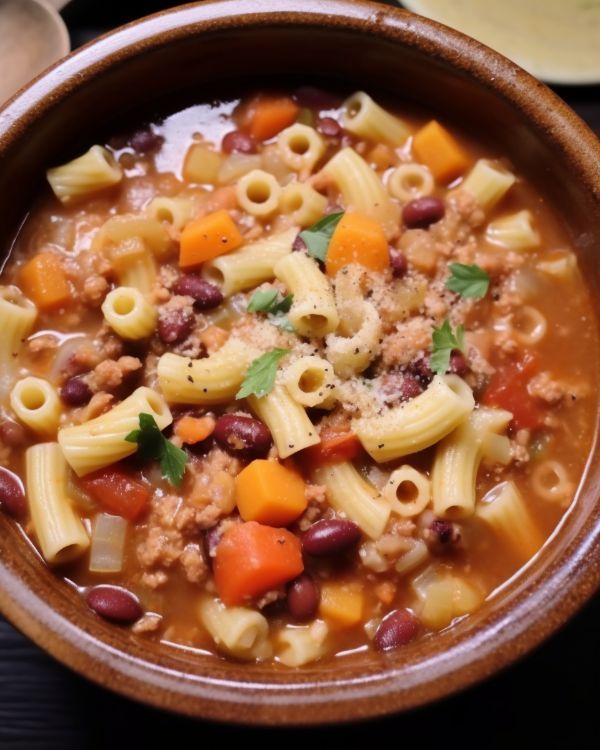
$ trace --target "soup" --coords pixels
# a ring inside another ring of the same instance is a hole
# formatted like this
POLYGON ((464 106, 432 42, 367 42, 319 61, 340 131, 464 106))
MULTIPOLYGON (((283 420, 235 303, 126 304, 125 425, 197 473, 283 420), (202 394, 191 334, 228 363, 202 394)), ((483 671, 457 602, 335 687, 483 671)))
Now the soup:
POLYGON ((474 611, 541 548, 574 498, 593 436, 597 337, 587 291, 561 219, 513 164, 431 117, 387 110, 362 91, 345 98, 305 86, 291 95, 264 93, 238 100, 188 108, 150 126, 122 135, 47 173, 52 192, 39 200, 20 232, 2 278, 0 305, 3 326, 0 500, 57 575, 76 588, 93 616, 102 616, 142 637, 235 659, 273 660, 290 668, 364 649, 393 651, 454 624, 474 611))

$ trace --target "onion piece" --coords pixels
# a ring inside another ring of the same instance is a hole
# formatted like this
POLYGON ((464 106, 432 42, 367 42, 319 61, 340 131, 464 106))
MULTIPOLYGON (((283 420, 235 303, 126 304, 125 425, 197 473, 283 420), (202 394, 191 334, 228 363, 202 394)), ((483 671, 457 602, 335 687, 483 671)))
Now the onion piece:
POLYGON ((115 516, 104 513, 100 513, 95 516, 92 532, 89 571, 97 573, 114 573, 119 572, 123 569, 125 540, 128 524, 127 520, 119 516, 115 516))

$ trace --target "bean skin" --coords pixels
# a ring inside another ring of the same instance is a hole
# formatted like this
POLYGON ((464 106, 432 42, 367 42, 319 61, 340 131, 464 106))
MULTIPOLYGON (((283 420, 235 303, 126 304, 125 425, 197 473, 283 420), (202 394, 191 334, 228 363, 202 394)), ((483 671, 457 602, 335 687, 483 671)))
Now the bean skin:
POLYGON ((147 128, 138 130, 130 137, 129 142, 130 147, 138 154, 147 154, 155 152, 162 146, 164 139, 161 135, 154 133, 151 129, 147 128))
POLYGON ((343 132, 341 126, 334 118, 328 117, 318 118, 316 125, 316 130, 321 134, 327 137, 335 138, 339 138, 343 132))
POLYGON ((62 387, 60 393, 61 398, 64 403, 69 406, 81 406, 88 403, 92 396, 92 391, 86 382, 79 377, 75 376, 68 379, 62 387))
POLYGON ((377 630, 374 639, 374 644, 376 649, 381 652, 386 652, 397 649, 411 641, 416 635, 419 629, 419 620, 408 610, 405 609, 401 610, 396 610, 387 615, 382 621, 377 630))
POLYGON ((269 429, 260 421, 250 417, 234 415, 224 415, 218 418, 213 435, 218 444, 224 449, 235 455, 255 458, 265 456, 271 447, 272 439, 269 429))
POLYGON ((204 310, 213 309, 222 303, 224 298, 222 292, 216 285, 212 284, 204 279, 198 274, 189 273, 180 276, 174 286, 173 291, 178 295, 189 296, 194 299, 194 305, 197 309, 204 310))
POLYGON ((315 615, 318 608, 320 597, 319 591, 312 577, 308 573, 304 573, 288 585, 287 592, 287 601, 288 609, 292 617, 298 621, 306 621, 312 619, 315 615))
POLYGON ((420 228, 425 229, 442 219, 445 213, 445 207, 443 203, 439 198, 432 196, 425 196, 411 201, 404 206, 402 213, 403 224, 408 228, 420 228))
POLYGON ((221 147, 224 152, 229 154, 234 152, 250 154, 257 152, 257 144, 255 139, 250 134, 237 130, 227 133, 222 140, 221 147))
POLYGON ((401 278, 406 275, 408 268, 408 262, 406 256, 401 251, 394 249, 390 249, 390 264, 394 278, 401 278))
POLYGON ((0 440, 7 446, 13 448, 23 447, 27 441, 27 435, 24 427, 16 422, 7 419, 0 423, 0 440))
POLYGON ((407 401, 421 394, 424 389, 422 384, 416 376, 409 373, 397 373, 391 372, 382 376, 380 389, 384 397, 384 401, 388 404, 398 401, 407 401))
POLYGON ((140 618, 142 614, 142 608, 137 598, 130 592, 120 587, 109 585, 100 585, 89 589, 85 595, 85 601, 94 612, 105 619, 124 624, 131 624, 140 618))
POLYGON ((21 518, 26 514, 27 506, 22 482, 14 473, 4 467, 0 467, 0 509, 15 518, 21 518))
POLYGON ((457 350, 455 350, 451 353, 449 365, 449 371, 454 374, 464 377, 469 371, 469 365, 463 353, 457 350))
POLYGON ((353 521, 335 518, 318 521, 311 526, 302 536, 302 545, 305 553, 315 556, 322 556, 335 555, 342 552, 355 545, 361 537, 360 529, 353 521))
POLYGON ((306 252, 307 248, 306 244, 302 238, 299 233, 295 238, 292 245, 292 252, 306 252))
POLYGON ((176 343, 184 340, 191 332, 195 323, 195 318, 192 313, 182 310, 171 311, 159 317, 157 328, 160 339, 165 343, 176 343))

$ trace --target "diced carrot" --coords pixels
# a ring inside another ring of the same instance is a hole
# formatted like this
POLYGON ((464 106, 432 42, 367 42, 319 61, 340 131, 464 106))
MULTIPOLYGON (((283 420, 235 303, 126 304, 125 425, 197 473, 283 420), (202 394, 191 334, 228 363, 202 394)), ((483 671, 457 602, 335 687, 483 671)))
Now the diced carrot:
POLYGON ((224 603, 229 606, 243 603, 246 599, 262 595, 271 589, 297 577, 304 569, 300 539, 285 529, 279 529, 253 522, 248 522, 235 525, 226 531, 217 548, 213 567, 217 590, 224 603))
POLYGON ((235 478, 235 498, 240 515, 244 521, 255 521, 272 526, 286 526, 294 521, 303 513, 307 506, 305 494, 305 483, 300 475, 275 461, 257 459, 248 464, 235 478))
POLYGON ((246 106, 242 121, 242 127, 258 140, 263 141, 271 138, 295 122, 300 110, 299 106, 289 97, 263 96, 254 97, 246 106))
POLYGON ((527 352, 520 361, 511 363, 498 369, 491 379, 481 398, 481 403, 490 406, 494 406, 505 409, 514 415, 510 425, 516 430, 524 428, 530 429, 538 427, 542 424, 543 415, 541 409, 529 393, 527 389, 528 382, 538 370, 538 364, 533 355, 527 352))
POLYGON ((319 615, 339 627, 351 627, 361 622, 363 614, 364 598, 362 589, 359 585, 324 582, 321 586, 321 596, 319 608, 319 615))
POLYGON ((123 517, 131 521, 136 520, 146 508, 151 496, 149 488, 126 471, 116 466, 112 466, 89 474, 77 480, 84 490, 90 495, 107 511, 123 517))
POLYGON ((321 441, 316 445, 306 448, 302 453, 303 460, 307 461, 307 465, 316 466, 338 463, 351 460, 359 456, 362 451, 362 447, 359 438, 353 433, 348 431, 342 432, 326 428, 321 431, 320 437, 321 441))
POLYGON ((346 213, 339 222, 331 238, 326 257, 326 271, 328 276, 333 276, 343 267, 351 263, 358 263, 374 271, 384 271, 389 265, 389 250, 385 234, 381 226, 371 218, 355 213, 346 213))
POLYGON ((71 298, 71 294, 68 282, 60 260, 56 255, 50 252, 42 252, 31 259, 21 270, 20 280, 23 293, 33 301, 39 309, 44 310, 54 309, 68 303, 71 298))
POLYGON ((453 136, 442 126, 437 121, 432 120, 418 131, 414 136, 412 150, 417 161, 427 166, 436 180, 445 184, 460 176, 469 166, 469 157, 453 136))
POLYGON ((200 333, 199 336, 200 343, 205 347, 208 355, 209 355, 219 350, 229 338, 229 332, 220 326, 210 325, 200 333))
POLYGON ((174 429, 175 435, 181 439, 183 443, 191 445, 202 441, 209 437, 214 431, 216 423, 215 417, 209 415, 198 418, 186 415, 180 418, 176 423, 174 429))
POLYGON ((243 244, 243 237, 227 211, 223 209, 203 216, 186 225, 181 234, 179 263, 182 268, 187 268, 195 266, 236 249, 243 244))

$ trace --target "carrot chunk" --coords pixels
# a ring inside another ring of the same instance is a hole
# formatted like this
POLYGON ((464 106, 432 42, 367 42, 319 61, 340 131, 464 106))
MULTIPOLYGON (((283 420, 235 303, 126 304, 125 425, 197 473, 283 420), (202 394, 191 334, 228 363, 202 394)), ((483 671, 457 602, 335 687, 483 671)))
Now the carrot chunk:
POLYGON ((49 310, 59 307, 68 303, 71 297, 69 285, 60 260, 57 256, 50 252, 43 252, 33 257, 22 269, 20 277, 22 291, 42 310, 49 310))
POLYGON ((151 496, 151 492, 147 486, 133 477, 123 469, 113 466, 89 474, 78 481, 84 490, 90 495, 107 511, 123 517, 134 522, 146 508, 151 496))
POLYGON ((183 443, 191 445, 202 441, 209 437, 214 432, 216 421, 213 416, 196 417, 188 416, 184 416, 177 421, 174 428, 175 435, 181 439, 183 443))
POLYGON ((435 179, 442 183, 448 183, 462 174, 469 165, 469 158, 457 141, 447 130, 436 121, 432 120, 415 134, 412 148, 414 155, 418 161, 428 167, 435 179))
POLYGON ((300 110, 299 106, 289 97, 258 96, 251 100, 246 107, 242 121, 243 129, 247 131, 255 138, 260 141, 270 139, 295 122, 300 110))
POLYGON ((187 225, 183 230, 181 235, 179 264, 183 269, 195 266, 236 249, 243 244, 243 239, 237 227, 226 210, 222 209, 199 218, 187 225))
POLYGON ((363 590, 357 585, 326 582, 321 585, 321 598, 319 608, 319 615, 339 627, 351 627, 361 622, 363 614, 364 602, 363 590))
POLYGON ((277 462, 259 459, 253 461, 239 473, 235 480, 235 500, 243 521, 254 521, 272 526, 286 526, 295 520, 303 513, 307 506, 304 481, 299 474, 277 462))
POLYGON ((227 606, 241 604, 246 599, 262 595, 271 589, 297 577, 304 569, 300 539, 287 530, 270 527, 253 521, 236 525, 226 532, 217 548, 214 563, 214 573, 218 594, 227 606))
POLYGON ((347 213, 340 220, 330 240, 326 258, 326 272, 328 276, 333 276, 343 267, 351 263, 358 263, 374 271, 384 271, 389 265, 389 253, 388 244, 383 229, 377 222, 370 218, 359 214, 351 214, 347 213))
POLYGON ((321 442, 313 446, 306 448, 302 453, 302 458, 307 461, 307 465, 314 467, 318 466, 338 463, 351 460, 359 456, 362 451, 362 447, 359 439, 353 432, 347 431, 343 432, 331 429, 323 429, 320 435, 321 442))

